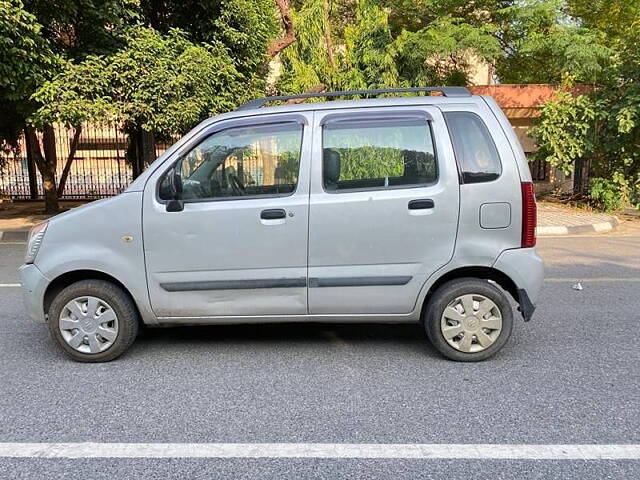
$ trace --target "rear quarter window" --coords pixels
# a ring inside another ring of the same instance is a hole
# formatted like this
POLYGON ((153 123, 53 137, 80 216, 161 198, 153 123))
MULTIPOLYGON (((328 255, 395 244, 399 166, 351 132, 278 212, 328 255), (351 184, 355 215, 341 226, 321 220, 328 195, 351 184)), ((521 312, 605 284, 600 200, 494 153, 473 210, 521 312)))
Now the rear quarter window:
POLYGON ((501 176, 502 168, 497 148, 486 125, 478 115, 468 112, 446 112, 444 115, 451 138, 462 182, 467 183, 476 183, 493 181, 501 176))

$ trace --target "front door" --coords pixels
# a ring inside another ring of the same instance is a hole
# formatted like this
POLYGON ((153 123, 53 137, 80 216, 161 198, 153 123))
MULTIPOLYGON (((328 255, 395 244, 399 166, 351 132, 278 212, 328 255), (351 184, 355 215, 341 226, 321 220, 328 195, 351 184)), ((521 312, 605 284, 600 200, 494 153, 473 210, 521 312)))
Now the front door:
POLYGON ((157 316, 163 318, 245 317, 249 316, 303 314, 307 313, 307 256, 310 130, 310 117, 299 114, 293 116, 283 115, 267 120, 225 122, 215 125, 190 142, 150 178, 145 187, 143 217, 145 257, 151 305, 157 316), (168 212, 165 203, 172 196, 168 173, 174 163, 182 174, 184 211, 168 212))
POLYGON ((309 310, 311 314, 406 314, 413 311, 421 288, 429 276, 451 259, 454 251, 458 221, 459 193, 458 177, 452 148, 441 111, 433 107, 400 107, 380 109, 353 109, 339 113, 316 114, 314 122, 313 158, 309 234, 309 310))

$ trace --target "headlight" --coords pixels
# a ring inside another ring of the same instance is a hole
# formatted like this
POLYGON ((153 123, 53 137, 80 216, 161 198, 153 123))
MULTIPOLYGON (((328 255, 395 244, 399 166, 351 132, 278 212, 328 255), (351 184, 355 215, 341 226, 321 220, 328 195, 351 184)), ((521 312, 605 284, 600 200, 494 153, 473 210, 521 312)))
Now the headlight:
POLYGON ((33 263, 35 259, 44 237, 48 224, 46 221, 33 227, 30 232, 29 237, 27 244, 27 249, 25 257, 25 263, 33 263))

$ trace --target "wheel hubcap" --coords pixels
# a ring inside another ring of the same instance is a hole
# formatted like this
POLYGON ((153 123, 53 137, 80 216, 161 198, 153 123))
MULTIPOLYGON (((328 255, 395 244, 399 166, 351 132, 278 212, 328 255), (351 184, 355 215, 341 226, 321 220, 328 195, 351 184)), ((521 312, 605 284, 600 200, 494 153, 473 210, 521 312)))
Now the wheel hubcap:
POLYGON ((64 340, 74 349, 82 353, 95 354, 106 350, 112 346, 118 335, 118 320, 114 310, 108 303, 96 297, 87 296, 76 298, 67 303, 62 310, 59 319, 59 329, 64 340))
POLYGON ((441 332, 448 344, 457 350, 467 353, 473 353, 485 350, 497 340, 502 330, 502 318, 500 310, 494 302, 485 296, 477 294, 467 294, 455 298, 445 309, 441 318, 441 332))

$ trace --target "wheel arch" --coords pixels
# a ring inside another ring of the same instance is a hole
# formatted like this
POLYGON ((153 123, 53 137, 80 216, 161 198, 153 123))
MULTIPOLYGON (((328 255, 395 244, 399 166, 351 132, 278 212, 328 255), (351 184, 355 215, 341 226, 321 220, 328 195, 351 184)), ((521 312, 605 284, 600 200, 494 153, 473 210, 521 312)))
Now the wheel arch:
POLYGON ((45 291, 43 302, 43 308, 46 316, 47 315, 51 304, 54 298, 66 287, 76 282, 84 280, 103 280, 114 284, 121 288, 126 295, 128 295, 136 309, 139 321, 142 322, 142 318, 140 309, 135 299, 127 287, 119 280, 113 276, 98 270, 82 269, 69 271, 59 275, 50 282, 45 291))
POLYGON ((426 308, 433 293, 444 284, 452 280, 460 278, 466 278, 470 277, 483 279, 491 281, 499 285, 503 290, 507 291, 516 302, 520 304, 521 302, 519 290, 516 284, 510 277, 500 270, 491 267, 481 266, 471 266, 458 268, 447 272, 440 276, 429 288, 423 302, 421 313, 423 319, 426 308))

